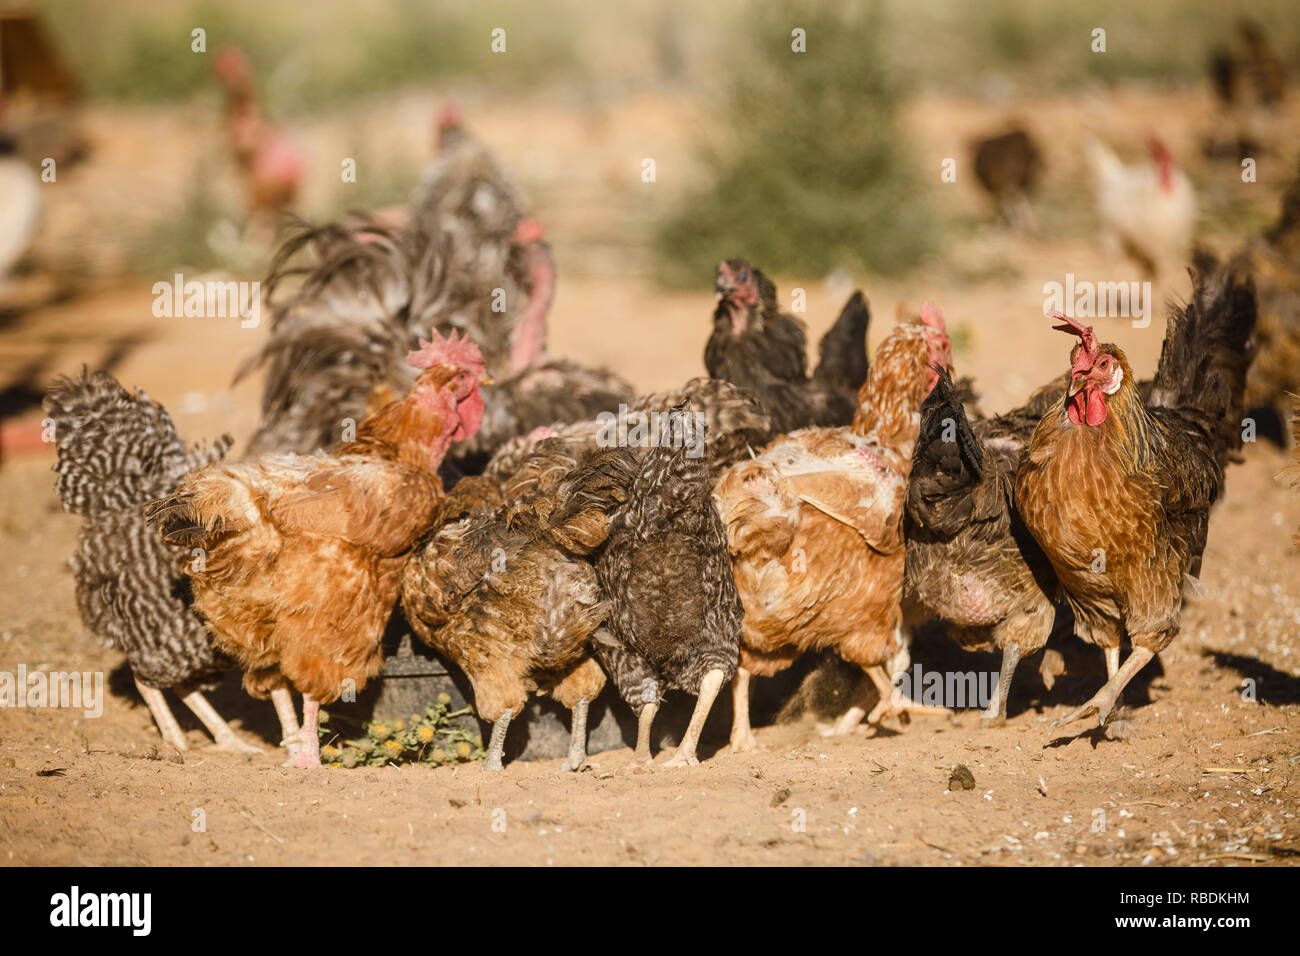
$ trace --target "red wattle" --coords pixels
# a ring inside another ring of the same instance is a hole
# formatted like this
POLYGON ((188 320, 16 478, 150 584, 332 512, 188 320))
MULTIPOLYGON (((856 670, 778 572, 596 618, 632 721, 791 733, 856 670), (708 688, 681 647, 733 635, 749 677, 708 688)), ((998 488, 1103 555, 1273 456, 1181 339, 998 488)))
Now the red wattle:
POLYGON ((453 441, 461 441, 473 436, 479 429, 485 411, 485 403, 481 392, 476 389, 473 393, 460 402, 456 406, 457 426, 451 436, 453 441))
POLYGON ((1067 405, 1067 413, 1070 420, 1076 425, 1085 423, 1090 426, 1098 426, 1105 420, 1107 412, 1103 396, 1100 390, 1094 384, 1088 384, 1085 388, 1069 398, 1067 405))

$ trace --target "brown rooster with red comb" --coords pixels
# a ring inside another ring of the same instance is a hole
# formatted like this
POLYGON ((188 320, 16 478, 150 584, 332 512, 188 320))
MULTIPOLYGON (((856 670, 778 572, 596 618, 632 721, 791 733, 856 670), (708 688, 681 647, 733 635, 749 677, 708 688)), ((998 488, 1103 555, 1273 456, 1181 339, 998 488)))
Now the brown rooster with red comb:
POLYGON ((1114 344, 1100 343, 1091 328, 1058 314, 1063 323, 1054 327, 1079 337, 1071 353, 1067 394, 1041 420, 1022 459, 1016 482, 1016 502, 1025 523, 1052 565, 1076 618, 1076 635, 1105 649, 1109 680, 1092 699, 1060 720, 1058 725, 1095 715, 1104 726, 1126 684, 1180 632, 1182 601, 1189 575, 1199 576, 1211 508, 1222 492, 1227 455, 1240 445, 1243 393, 1256 314, 1255 290, 1251 280, 1209 264, 1194 276, 1193 301, 1171 315, 1157 374, 1145 401, 1124 352, 1114 344), (1133 648, 1121 667, 1121 642, 1127 637, 1133 648))

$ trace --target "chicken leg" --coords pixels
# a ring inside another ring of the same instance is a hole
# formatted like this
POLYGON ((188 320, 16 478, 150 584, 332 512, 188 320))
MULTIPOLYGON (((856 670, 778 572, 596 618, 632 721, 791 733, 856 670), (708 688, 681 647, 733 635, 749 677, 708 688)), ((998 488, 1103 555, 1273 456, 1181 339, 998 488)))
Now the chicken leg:
POLYGON ((586 737, 589 702, 585 697, 578 700, 571 710, 571 734, 569 750, 566 760, 561 767, 562 771, 579 772, 586 763, 586 737))
POLYGON ((507 730, 514 713, 513 709, 505 711, 494 723, 487 752, 482 768, 487 771, 499 771, 503 769, 502 757, 507 730))
POLYGON ((1104 726, 1109 718, 1119 696, 1127 684, 1155 655, 1151 650, 1135 645, 1129 657, 1096 695, 1083 705, 1052 724, 1053 727, 1058 727, 1095 714, 1098 718, 1098 726, 1104 726))
POLYGON ((629 769, 640 769, 652 767, 651 745, 650 741, 653 721, 659 706, 657 701, 644 703, 638 715, 638 728, 636 749, 629 764, 629 769))
POLYGON ((738 667, 732 683, 733 707, 733 723, 730 738, 731 753, 752 751, 758 749, 758 744, 751 727, 749 715, 749 686, 751 675, 749 671, 742 667, 738 667))
POLYGON ((865 718, 868 727, 874 727, 887 716, 908 714, 931 715, 951 715, 949 708, 919 704, 894 687, 883 667, 878 665, 865 669, 880 699, 868 713, 864 705, 867 694, 867 682, 863 680, 855 693, 857 701, 844 712, 827 736, 836 736, 852 733, 865 718))
POLYGON ((301 730, 298 723, 291 692, 288 688, 282 686, 271 691, 271 698, 282 728, 281 745, 288 749, 289 759, 286 765, 291 765, 301 749, 301 730))
POLYGON ((1020 647, 1012 642, 1003 647, 1002 663, 995 692, 981 718, 989 724, 1002 723, 1007 719, 1007 702, 1011 683, 1021 656, 1020 647))
POLYGON ((1113 646, 1108 646, 1103 649, 1104 651, 1108 680, 1113 679, 1118 671, 1120 664, 1120 646, 1117 644, 1113 646))
POLYGON ((134 684, 146 703, 159 729, 163 743, 180 751, 188 750, 188 746, 177 722, 169 707, 161 690, 143 685, 137 677, 134 684))
POLYGON ((697 766, 699 762, 696 753, 699 738, 714 701, 725 679, 725 672, 720 669, 711 670, 702 678, 696 704, 686 731, 672 758, 666 762, 665 767, 697 766))
POLYGON ((205 726, 214 739, 213 749, 232 752, 251 753, 262 753, 261 748, 243 742, 198 689, 182 697, 183 701, 205 726))
POLYGON ((303 719, 299 735, 299 748, 297 753, 290 756, 283 766, 307 769, 321 767, 318 724, 320 703, 309 695, 303 694, 303 719))

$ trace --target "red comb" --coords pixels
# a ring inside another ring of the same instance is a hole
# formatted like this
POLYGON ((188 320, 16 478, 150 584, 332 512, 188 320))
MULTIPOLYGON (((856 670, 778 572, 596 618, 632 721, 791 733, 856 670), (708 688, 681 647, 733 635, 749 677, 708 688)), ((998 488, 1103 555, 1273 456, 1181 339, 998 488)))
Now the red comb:
POLYGON ((450 365, 481 372, 485 370, 485 364, 478 346, 466 336, 460 338, 455 330, 445 339, 436 329, 431 329, 431 340, 420 339, 420 348, 409 352, 406 358, 407 363, 415 368, 425 369, 446 365, 450 365))
POLYGON ((458 102, 453 99, 447 99, 437 117, 437 128, 442 131, 459 128, 462 124, 463 117, 458 102))
POLYGON ((1091 326, 1085 326, 1057 310, 1048 314, 1052 317, 1061 320, 1065 324, 1053 325, 1054 329, 1079 336, 1082 342, 1083 348, 1091 355, 1095 355, 1098 350, 1098 341, 1091 326))
POLYGON ((540 241, 544 236, 544 229, 538 220, 530 217, 521 220, 516 227, 512 237, 512 244, 526 244, 540 241))

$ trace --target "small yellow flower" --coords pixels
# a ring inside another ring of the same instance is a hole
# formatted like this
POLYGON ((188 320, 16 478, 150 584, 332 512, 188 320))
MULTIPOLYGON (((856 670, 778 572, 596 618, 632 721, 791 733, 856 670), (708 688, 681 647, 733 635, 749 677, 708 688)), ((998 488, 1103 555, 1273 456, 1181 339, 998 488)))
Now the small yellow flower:
POLYGON ((333 762, 329 764, 330 768, 335 769, 342 768, 343 764, 340 762, 333 762))
POLYGON ((439 694, 437 699, 438 703, 445 706, 450 705, 451 701, 450 695, 445 692, 439 694))
POLYGON ((401 731, 405 729, 406 725, 405 721, 399 720, 394 723, 394 729, 397 731, 401 731))
POLYGON ((395 752, 399 752, 404 749, 398 741, 390 739, 384 742, 383 746, 390 751, 395 752))
POLYGON ((391 730, 385 723, 371 723, 370 730, 371 736, 378 740, 382 740, 390 735, 391 730))
POLYGON ((468 759, 472 752, 472 748, 468 742, 464 741, 461 741, 456 744, 456 754, 462 759, 468 759))
POLYGON ((420 727, 418 730, 417 735, 420 740, 426 742, 432 740, 436 734, 432 727, 426 725, 420 727))
POLYGON ((322 756, 330 760, 337 758, 341 751, 335 746, 331 745, 327 745, 321 748, 321 752, 322 756))
POLYGON ((429 758, 436 763, 442 763, 447 759, 447 755, 444 749, 440 748, 434 748, 429 751, 429 758))

